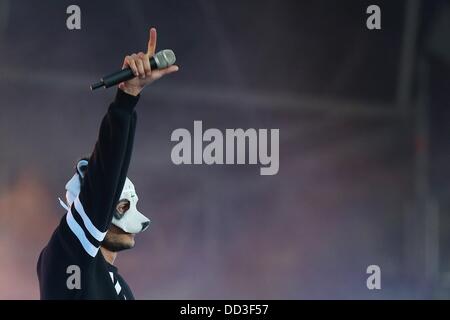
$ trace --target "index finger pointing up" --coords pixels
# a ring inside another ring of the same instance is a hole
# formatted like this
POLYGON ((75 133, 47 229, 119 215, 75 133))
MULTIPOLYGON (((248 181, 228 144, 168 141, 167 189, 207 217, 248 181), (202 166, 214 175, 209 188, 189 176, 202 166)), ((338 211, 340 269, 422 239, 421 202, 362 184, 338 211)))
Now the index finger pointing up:
POLYGON ((150 30, 149 34, 149 38, 148 45, 147 55, 152 56, 155 54, 157 38, 157 34, 156 29, 152 27, 150 30))

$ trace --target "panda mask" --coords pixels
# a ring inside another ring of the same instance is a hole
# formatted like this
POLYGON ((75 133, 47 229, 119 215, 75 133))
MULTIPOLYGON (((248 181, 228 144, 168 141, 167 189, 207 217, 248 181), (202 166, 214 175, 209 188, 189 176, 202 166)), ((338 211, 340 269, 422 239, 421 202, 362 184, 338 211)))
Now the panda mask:
MULTIPOLYGON (((112 224, 126 232, 134 234, 141 232, 147 229, 151 221, 137 210, 138 197, 133 184, 130 179, 126 178, 122 192, 118 200, 127 200, 129 203, 129 208, 124 214, 119 214, 116 210, 113 215, 112 224)), ((84 176, 84 170, 81 169, 89 164, 87 160, 80 160, 77 165, 77 172, 67 183, 65 187, 66 189, 66 200, 67 204, 60 199, 59 200, 61 204, 67 211, 80 193, 81 185, 80 181, 84 176)))

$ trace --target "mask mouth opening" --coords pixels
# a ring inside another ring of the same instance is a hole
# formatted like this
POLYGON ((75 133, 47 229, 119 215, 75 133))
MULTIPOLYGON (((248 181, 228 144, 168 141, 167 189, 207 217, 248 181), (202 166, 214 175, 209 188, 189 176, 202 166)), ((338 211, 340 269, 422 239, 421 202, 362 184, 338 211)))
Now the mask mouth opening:
POLYGON ((129 235, 135 235, 135 233, 131 233, 123 230, 123 229, 119 227, 114 224, 111 224, 111 227, 112 225, 115 229, 111 232, 118 234, 129 235))

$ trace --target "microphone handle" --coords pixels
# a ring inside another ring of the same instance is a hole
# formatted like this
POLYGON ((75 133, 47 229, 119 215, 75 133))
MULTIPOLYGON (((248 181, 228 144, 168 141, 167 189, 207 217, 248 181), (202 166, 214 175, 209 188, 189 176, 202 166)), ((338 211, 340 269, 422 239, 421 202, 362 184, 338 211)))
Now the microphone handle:
POLYGON ((108 88, 117 84, 123 81, 126 81, 131 79, 135 77, 135 76, 131 69, 127 68, 120 71, 111 74, 106 76, 101 79, 105 88, 108 88))
MULTIPOLYGON (((136 77, 132 71, 131 68, 127 68, 120 71, 116 72, 115 72, 102 78, 101 80, 102 81, 97 84, 92 86, 91 89, 93 90, 103 86, 106 88, 116 85, 124 81, 126 81, 132 79, 136 77)), ((153 56, 150 59, 150 65, 152 70, 158 69, 157 64, 153 56)))

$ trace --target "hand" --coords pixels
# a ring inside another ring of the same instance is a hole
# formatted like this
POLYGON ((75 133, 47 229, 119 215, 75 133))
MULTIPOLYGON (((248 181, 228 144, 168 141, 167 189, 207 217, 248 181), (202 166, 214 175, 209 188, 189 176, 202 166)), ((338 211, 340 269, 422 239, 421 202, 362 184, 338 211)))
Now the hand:
POLYGON ((149 59, 155 54, 157 37, 157 33, 155 28, 151 28, 149 32, 149 39, 146 53, 141 52, 134 54, 125 57, 122 69, 130 67, 136 77, 127 81, 120 83, 119 88, 128 94, 136 96, 140 93, 145 86, 162 77, 168 74, 176 72, 179 70, 179 66, 173 65, 165 69, 151 70, 149 59))

